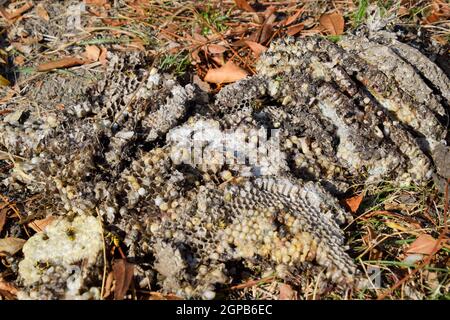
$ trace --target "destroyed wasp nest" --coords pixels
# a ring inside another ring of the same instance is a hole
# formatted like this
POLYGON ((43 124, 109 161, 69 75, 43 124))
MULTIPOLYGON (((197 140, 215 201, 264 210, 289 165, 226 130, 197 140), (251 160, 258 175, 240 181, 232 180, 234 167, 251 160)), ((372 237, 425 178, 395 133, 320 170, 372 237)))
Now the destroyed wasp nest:
MULTIPOLYGON (((2 151, 14 165, 8 173, 1 173, 4 189, 19 200, 32 194, 40 197, 39 205, 23 202, 30 217, 98 212, 103 218, 107 229, 120 229, 130 256, 138 263, 137 281, 145 287, 148 276, 165 292, 172 292, 185 297, 215 298, 217 287, 241 279, 240 266, 258 273, 273 271, 281 277, 310 268, 321 270, 331 282, 343 286, 352 285, 358 277, 355 264, 346 252, 345 239, 339 226, 351 220, 351 216, 339 205, 337 196, 356 182, 368 184, 388 180, 402 185, 427 183, 433 177, 437 182, 449 176, 447 161, 449 82, 444 72, 417 49, 397 40, 394 34, 382 31, 371 35, 347 36, 336 44, 321 38, 291 39, 277 41, 261 58, 257 67, 257 74, 222 89, 211 103, 206 94, 189 84, 182 86, 169 76, 147 68, 149 64, 144 56, 131 53, 119 55, 110 52, 108 69, 103 79, 86 90, 86 98, 60 108, 39 104, 40 97, 26 91, 22 100, 2 106, 2 110, 13 110, 10 114, 2 113, 0 125, 2 151), (199 140, 200 159, 196 159, 190 144, 191 140, 199 140), (248 155, 257 150, 257 161, 248 155), (221 144, 224 136, 229 143, 221 144)), ((26 278, 20 273, 19 282, 26 284, 26 278)))

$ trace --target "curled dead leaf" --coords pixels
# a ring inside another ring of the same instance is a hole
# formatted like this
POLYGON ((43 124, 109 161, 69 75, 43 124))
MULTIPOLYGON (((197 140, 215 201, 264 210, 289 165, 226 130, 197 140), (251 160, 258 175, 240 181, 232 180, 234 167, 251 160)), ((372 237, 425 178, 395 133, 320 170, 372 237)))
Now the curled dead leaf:
POLYGON ((298 23, 300 24, 293 25, 289 27, 288 28, 286 32, 289 36, 294 36, 300 32, 305 28, 305 25, 302 23, 298 23))
POLYGON ((209 46, 208 44, 208 51, 212 54, 220 54, 228 50, 227 49, 227 48, 221 45, 214 44, 210 44, 209 46))
POLYGON ((0 76, 0 87, 3 87, 10 86, 10 81, 1 75, 0 76))
POLYGON ((257 59, 262 53, 264 53, 267 49, 268 48, 256 42, 247 40, 245 42, 250 49, 251 49, 257 59))
POLYGON ((46 227, 56 219, 57 218, 53 216, 49 216, 47 217, 39 220, 35 220, 29 223, 28 226, 33 230, 37 232, 41 232, 45 230, 46 227))
POLYGON ((101 49, 99 50, 101 50, 98 60, 102 65, 105 65, 107 62, 107 49, 103 47, 101 47, 101 49))
POLYGON ((16 18, 20 16, 30 9, 34 6, 32 2, 29 1, 22 6, 17 9, 12 11, 8 11, 2 7, 0 7, 0 12, 3 17, 8 20, 11 20, 16 18))
POLYGON ((112 267, 115 281, 114 298, 116 300, 123 300, 125 295, 129 288, 131 284, 133 278, 134 272, 134 265, 128 262, 124 259, 115 260, 112 267))
POLYGON ((6 208, 2 208, 4 209, 0 210, 0 232, 2 231, 6 221, 7 215, 7 210, 6 208))
POLYGON ((245 78, 249 74, 244 70, 232 62, 232 61, 228 61, 226 64, 219 68, 213 69, 209 69, 204 79, 204 81, 217 84, 227 83, 231 83, 245 78))
POLYGON ((5 281, 1 278, 0 279, 0 296, 2 296, 2 292, 8 293, 9 294, 13 296, 9 298, 15 298, 13 297, 17 296, 18 290, 14 285, 10 283, 5 281))
POLYGON ((14 59, 14 64, 20 66, 21 66, 25 63, 25 59, 24 56, 20 55, 18 57, 17 55, 14 59))
POLYGON ((43 5, 42 4, 38 4, 36 8, 36 12, 39 17, 46 21, 49 21, 49 15, 47 11, 43 5))
POLYGON ((85 61, 81 59, 74 57, 66 57, 61 59, 41 64, 37 67, 37 71, 49 71, 54 69, 65 68, 82 65, 86 62, 85 61))
POLYGON ((424 254, 428 255, 433 254, 433 250, 435 249, 439 250, 443 246, 442 245, 438 240, 427 234, 421 234, 408 248, 406 251, 407 254, 424 254))
POLYGON ((322 15, 322 16, 319 20, 320 25, 324 27, 328 32, 329 34, 334 35, 340 35, 342 34, 344 30, 345 22, 343 17, 340 13, 336 12, 332 12, 334 13, 326 14, 322 15))
POLYGON ((279 287, 279 300, 296 300, 297 298, 297 292, 294 290, 293 290, 291 286, 287 284, 280 284, 279 287))
POLYGON ((26 240, 18 238, 11 237, 7 237, 9 238, 0 239, 0 256, 5 256, 13 255, 22 249, 23 245, 25 244, 26 240))
POLYGON ((113 282, 114 278, 114 274, 111 270, 111 272, 109 272, 107 277, 106 280, 104 289, 105 289, 104 293, 102 298, 105 299, 109 297, 113 291, 114 289, 114 284, 113 282))
POLYGON ((293 15, 289 17, 285 20, 284 19, 283 25, 286 26, 287 26, 295 22, 300 16, 304 11, 304 8, 301 8, 297 10, 296 11, 293 15))
POLYGON ((234 0, 235 3, 238 8, 245 11, 251 12, 255 12, 255 11, 251 5, 245 0, 234 0))
POLYGON ((98 60, 101 53, 101 49, 94 45, 87 45, 83 54, 84 57, 89 60, 93 62, 97 61, 98 60))
POLYGON ((344 198, 344 203, 349 210, 353 213, 356 213, 362 201, 364 196, 362 192, 361 194, 345 199, 344 198))

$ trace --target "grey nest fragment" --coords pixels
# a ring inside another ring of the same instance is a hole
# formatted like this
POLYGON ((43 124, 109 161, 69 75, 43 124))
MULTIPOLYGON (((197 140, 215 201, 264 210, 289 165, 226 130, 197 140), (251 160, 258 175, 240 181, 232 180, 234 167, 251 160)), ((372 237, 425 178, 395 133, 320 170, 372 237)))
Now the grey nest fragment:
MULTIPOLYGON (((132 53, 109 53, 106 74, 92 83, 80 84, 77 90, 66 90, 74 81, 64 81, 62 86, 64 109, 45 98, 45 92, 24 91, 22 98, 1 106, 0 110, 14 110, 0 115, 0 143, 2 157, 15 164, 9 171, 0 173, 3 190, 20 201, 31 195, 38 195, 40 200, 34 203, 24 202, 24 208, 30 219, 51 215, 71 217, 100 215, 107 229, 119 230, 128 249, 128 256, 136 261, 145 261, 136 271, 137 281, 149 276, 162 290, 188 298, 214 298, 219 287, 241 279, 237 264, 261 274, 271 270, 281 277, 311 268, 324 274, 331 283, 341 287, 354 286, 358 279, 358 271, 352 258, 348 255, 342 226, 353 218, 339 205, 338 197, 356 182, 368 185, 387 180, 399 185, 426 184, 433 178, 438 182, 449 177, 448 116, 450 84, 445 73, 417 49, 399 41, 390 33, 380 32, 370 36, 349 36, 336 43, 318 37, 279 40, 262 56, 257 66, 257 74, 223 88, 211 101, 193 84, 182 85, 169 75, 159 73, 156 69, 148 70, 148 56, 132 53), (201 139, 202 159, 193 162, 191 139, 201 139), (242 154, 259 150, 258 158, 239 161, 242 154), (267 134, 263 145, 252 138, 256 132, 267 134), (230 143, 224 147, 220 142, 224 136, 244 143, 230 143), (225 153, 227 161, 220 161, 225 153)), ((18 276, 26 297, 35 297, 40 286, 48 286, 40 278, 33 282, 23 274, 18 276)), ((37 298, 52 298, 72 295, 65 282, 54 281, 59 288, 37 298)), ((98 297, 86 288, 77 293, 77 298, 98 297)), ((61 75, 47 74, 48 81, 61 75)), ((69 266, 59 263, 59 268, 66 270, 69 266)), ((28 249, 25 259, 33 255, 28 249)))

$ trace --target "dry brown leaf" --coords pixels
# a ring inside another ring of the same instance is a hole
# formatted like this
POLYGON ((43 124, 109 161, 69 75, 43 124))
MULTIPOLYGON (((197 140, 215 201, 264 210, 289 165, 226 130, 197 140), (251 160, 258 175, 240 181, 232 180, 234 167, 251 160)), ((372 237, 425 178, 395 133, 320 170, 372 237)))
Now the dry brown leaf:
POLYGON ((33 230, 37 232, 41 232, 44 231, 47 226, 51 223, 56 220, 56 217, 54 216, 49 216, 47 217, 39 220, 35 220, 29 223, 28 226, 29 227, 33 230))
POLYGON ((103 299, 104 299, 108 298, 111 294, 114 288, 113 287, 114 274, 111 270, 111 272, 109 272, 105 283, 105 291, 103 295, 103 299))
POLYGON ((408 248, 406 251, 407 254, 424 254, 429 255, 433 253, 433 250, 437 244, 437 246, 438 251, 442 246, 442 244, 438 244, 438 240, 427 234, 421 234, 408 248))
POLYGON ((4 209, 0 210, 0 234, 1 232, 2 231, 6 221, 8 209, 6 208, 2 208, 4 209))
POLYGON ((209 46, 208 44, 208 51, 212 54, 220 54, 225 52, 226 50, 227 52, 227 48, 221 45, 214 44, 210 44, 209 46))
POLYGON ((279 300, 296 300, 297 292, 294 290, 293 290, 291 286, 287 284, 280 284, 279 287, 279 300))
POLYGON ((114 297, 115 300, 123 300, 125 295, 129 288, 131 284, 133 278, 134 272, 134 265, 128 262, 124 259, 119 259, 114 261, 112 268, 113 270, 115 282, 114 297))
POLYGON ((273 28, 272 24, 266 23, 265 23, 262 28, 261 33, 259 39, 259 43, 265 43, 270 40, 273 34, 273 28))
POLYGON ((14 255, 17 252, 21 250, 26 241, 27 240, 11 237, 6 238, 0 239, 0 256, 10 255, 14 255))
POLYGON ((277 9, 275 6, 271 5, 268 7, 267 7, 263 14, 264 18, 266 19, 265 22, 266 23, 271 23, 275 21, 276 17, 275 13, 277 9))
POLYGON ((74 57, 66 57, 61 59, 49 62, 44 63, 40 65, 37 67, 37 71, 47 71, 55 69, 72 67, 82 65, 86 62, 84 60, 74 57))
POLYGON ((14 64, 20 66, 21 66, 25 63, 25 59, 24 56, 23 56, 19 55, 21 56, 16 56, 14 59, 14 64))
POLYGON ((304 8, 299 8, 301 9, 296 10, 296 12, 291 16, 286 19, 283 23, 284 26, 287 26, 295 22, 300 16, 304 11, 304 8))
POLYGON ((227 83, 231 83, 245 78, 249 74, 244 70, 232 62, 232 61, 228 61, 225 65, 219 68, 213 69, 209 69, 204 79, 204 81, 217 84, 227 83))
POLYGON ((217 54, 219 55, 214 55, 210 57, 211 60, 215 62, 218 66, 222 66, 225 65, 225 59, 223 54, 217 54))
POLYGON ((99 58, 101 51, 97 46, 93 45, 87 45, 83 54, 84 57, 93 62, 97 61, 99 58))
POLYGON ((11 82, 10 84, 10 81, 1 75, 0 76, 0 87, 3 87, 10 86, 11 82))
POLYGON ((404 16, 409 15, 409 11, 405 6, 401 6, 398 8, 397 15, 399 17, 400 17, 404 16))
POLYGON ((198 63, 202 62, 201 61, 200 54, 200 48, 198 48, 194 50, 190 53, 191 59, 192 57, 193 62, 198 63))
POLYGON ((47 11, 43 5, 42 4, 38 4, 36 8, 36 12, 39 17, 46 21, 49 21, 49 15, 47 11))
POLYGON ((0 291, 4 291, 12 295, 16 296, 18 291, 18 289, 12 284, 3 280, 4 279, 0 278, 0 291))
POLYGON ((344 199, 344 202, 347 207, 352 213, 356 213, 363 199, 363 193, 360 194, 346 199, 344 199))
POLYGON ((260 44, 256 42, 247 40, 245 42, 252 51, 254 54, 256 58, 257 58, 268 49, 267 47, 260 44))
POLYGON ((245 11, 251 12, 255 12, 255 11, 251 5, 245 0, 234 0, 235 3, 238 8, 245 11))
POLYGON ((298 23, 300 24, 293 25, 289 27, 288 28, 286 32, 289 36, 293 36, 297 34, 303 30, 305 26, 304 25, 303 23, 298 23))
POLYGON ((107 62, 107 49, 105 47, 101 47, 101 49, 99 50, 101 50, 98 60, 102 65, 105 65, 107 62))
POLYGON ((198 42, 203 43, 207 43, 208 41, 208 39, 202 35, 198 33, 194 33, 192 37, 198 42))
POLYGON ((330 14, 325 14, 319 19, 320 25, 324 27, 331 35, 340 35, 342 34, 344 30, 345 22, 343 17, 340 13, 336 12, 334 12, 330 14))
POLYGON ((20 16, 27 11, 33 7, 33 3, 32 2, 28 2, 24 4, 24 5, 17 9, 9 12, 10 11, 8 11, 2 7, 0 7, 0 12, 5 19, 10 20, 14 19, 20 16))
POLYGON ((423 24, 431 24, 437 22, 441 19, 441 17, 440 15, 436 13, 433 13, 428 16, 427 16, 423 22, 423 24))

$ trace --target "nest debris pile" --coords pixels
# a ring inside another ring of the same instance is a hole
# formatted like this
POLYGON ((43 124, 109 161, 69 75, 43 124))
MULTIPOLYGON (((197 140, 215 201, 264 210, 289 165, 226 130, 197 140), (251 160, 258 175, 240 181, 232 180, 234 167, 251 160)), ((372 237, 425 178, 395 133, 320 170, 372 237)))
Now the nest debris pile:
MULTIPOLYGON (((356 182, 370 184, 389 179, 399 185, 427 183, 432 178, 438 183, 449 177, 448 116, 450 94, 448 77, 439 67, 417 49, 398 40, 395 34, 382 31, 373 34, 348 36, 336 43, 318 37, 274 42, 258 63, 257 74, 224 88, 212 98, 192 84, 182 85, 170 76, 149 68, 149 58, 142 54, 109 52, 107 72, 88 85, 69 90, 73 83, 60 74, 47 73, 43 82, 58 83, 65 100, 64 108, 48 99, 45 91, 24 90, 21 97, 1 106, 0 110, 13 110, 0 116, 0 146, 15 165, 0 176, 4 193, 22 203, 29 220, 50 215, 60 216, 53 229, 81 218, 94 230, 99 220, 86 218, 99 215, 104 220, 104 228, 121 234, 130 259, 137 263, 136 278, 144 287, 154 282, 164 291, 187 297, 215 298, 217 288, 241 278, 238 265, 262 274, 271 270, 281 277, 306 270, 325 271, 326 279, 339 286, 353 286, 358 279, 357 267, 348 254, 340 225, 351 220, 351 215, 339 205, 338 196, 356 182), (190 141, 200 141, 201 158, 196 161, 190 141), (39 200, 32 203, 25 201, 30 195, 39 195, 39 200)), ((90 269, 72 285, 66 281, 55 281, 80 261, 41 256, 36 263, 45 267, 41 273, 48 281, 31 277, 20 266, 18 281, 25 297, 54 298, 75 297, 86 298, 99 297, 94 287, 102 285, 98 270, 103 262, 90 256, 89 263, 80 265, 90 269)), ((73 240, 85 232, 74 227, 68 237, 73 240)), ((31 245, 24 252, 28 264, 33 254, 31 245)), ((40 247, 46 246, 42 233, 29 239, 39 238, 40 247)), ((101 255, 101 248, 96 246, 91 255, 101 255)), ((78 246, 65 250, 71 257, 78 246)), ((55 241, 49 234, 48 247, 55 241)))

